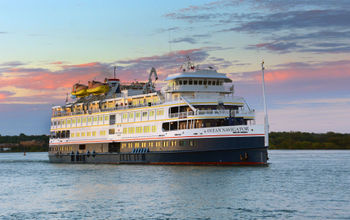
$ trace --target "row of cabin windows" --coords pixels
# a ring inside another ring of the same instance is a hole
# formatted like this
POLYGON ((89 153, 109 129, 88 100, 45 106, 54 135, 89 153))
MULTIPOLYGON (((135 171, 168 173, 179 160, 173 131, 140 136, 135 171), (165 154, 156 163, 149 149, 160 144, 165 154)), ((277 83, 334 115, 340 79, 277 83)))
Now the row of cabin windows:
MULTIPOLYGON (((106 115, 101 115, 99 116, 78 117, 77 118, 67 119, 57 120, 51 121, 51 125, 54 126, 58 126, 62 125, 63 126, 67 125, 68 126, 75 125, 79 126, 80 125, 87 125, 87 123, 90 123, 95 122, 93 123, 109 124, 107 123, 114 124, 115 122, 115 115, 110 115, 112 116, 106 115), (113 121, 113 123, 110 122, 113 121)), ((134 117, 137 119, 141 117, 141 114, 143 118, 150 116, 148 117, 154 117, 155 115, 159 116, 163 116, 164 114, 164 109, 156 109, 158 110, 143 111, 124 113, 123 112, 121 116, 123 120, 130 119, 134 119, 134 117)))
POLYGON ((97 133, 96 131, 80 132, 72 132, 71 134, 69 130, 63 130, 65 131, 60 131, 52 132, 51 134, 51 138, 67 138, 84 137, 93 137, 97 136, 98 133, 99 135, 100 136, 105 136, 106 134, 106 130, 102 130, 97 133))
POLYGON ((127 134, 142 133, 151 133, 149 132, 155 133, 157 131, 157 127, 154 125, 152 126, 145 126, 133 127, 123 128, 123 134, 127 134))
POLYGON ((88 123, 95 122, 95 123, 98 122, 103 123, 103 122, 108 124, 109 120, 109 115, 101 115, 99 116, 79 117, 75 118, 58 120, 55 120, 51 122, 51 125, 55 126, 64 125, 79 125, 83 124, 83 125, 88 123))
POLYGON ((52 151, 72 151, 73 149, 73 147, 71 146, 53 146, 55 147, 50 147, 49 150, 52 151))
POLYGON ((122 150, 124 148, 142 148, 161 147, 174 147, 181 146, 179 147, 190 146, 196 146, 196 142, 193 140, 167 140, 165 141, 154 141, 140 142, 136 142, 122 143, 121 146, 122 150))
POLYGON ((175 85, 200 85, 217 86, 221 86, 223 85, 223 81, 221 80, 206 80, 208 79, 200 80, 188 79, 184 79, 182 80, 175 80, 175 85))

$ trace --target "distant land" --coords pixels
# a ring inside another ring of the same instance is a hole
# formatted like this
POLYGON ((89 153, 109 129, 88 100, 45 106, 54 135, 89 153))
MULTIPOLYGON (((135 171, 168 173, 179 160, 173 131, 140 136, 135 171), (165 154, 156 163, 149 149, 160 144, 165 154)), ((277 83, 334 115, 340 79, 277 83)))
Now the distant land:
MULTIPOLYGON (((350 149, 350 134, 334 133, 335 132, 319 133, 297 132, 270 132, 270 145, 269 149, 323 149, 327 150, 332 149, 350 149)), ((49 135, 26 135, 22 133, 22 134, 14 136, 2 136, 0 133, 0 152, 48 152, 49 135)))

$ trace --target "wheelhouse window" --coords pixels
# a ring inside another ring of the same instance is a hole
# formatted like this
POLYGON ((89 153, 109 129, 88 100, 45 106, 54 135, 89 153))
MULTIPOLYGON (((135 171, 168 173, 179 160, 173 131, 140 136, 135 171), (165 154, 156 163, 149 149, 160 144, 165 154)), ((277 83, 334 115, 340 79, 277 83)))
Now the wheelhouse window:
POLYGON ((194 80, 194 85, 197 85, 198 83, 198 81, 196 80, 194 80))
POLYGON ((204 83, 202 82, 204 81, 200 80, 198 81, 199 85, 202 85, 204 83))
POLYGON ((182 80, 179 80, 179 85, 182 85, 182 80))
POLYGON ((211 85, 212 83, 212 81, 210 79, 208 82, 208 85, 211 85))
POLYGON ((189 85, 192 85, 193 83, 192 79, 189 80, 189 85))
POLYGON ((187 85, 187 80, 183 80, 183 85, 187 85))

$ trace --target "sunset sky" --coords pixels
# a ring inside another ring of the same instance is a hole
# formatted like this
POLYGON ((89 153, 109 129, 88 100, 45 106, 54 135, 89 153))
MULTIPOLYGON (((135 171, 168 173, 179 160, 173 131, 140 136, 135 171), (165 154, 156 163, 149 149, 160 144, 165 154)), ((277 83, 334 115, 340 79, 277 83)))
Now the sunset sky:
POLYGON ((172 1, 87 1, 49 1, 45 0, 27 1, 0 0, 0 135, 31 134, 48 134, 51 110, 52 105, 64 104, 66 93, 70 92, 72 85, 77 82, 87 83, 91 79, 101 80, 112 75, 114 65, 118 65, 117 76, 123 81, 146 80, 151 67, 156 67, 160 77, 158 88, 169 73, 177 72, 187 55, 197 64, 204 66, 213 65, 219 72, 227 73, 235 85, 236 95, 245 97, 249 105, 257 110, 257 123, 262 123, 261 68, 260 64, 263 58, 266 66, 266 86, 271 131, 350 132, 350 0, 329 1, 309 0, 284 0, 186 1, 182 0, 172 1))

